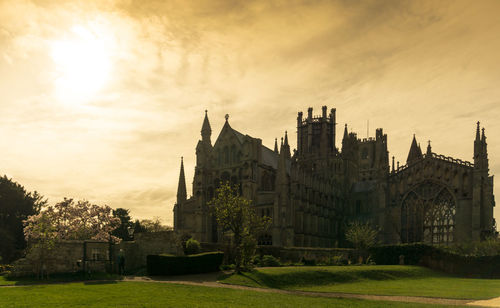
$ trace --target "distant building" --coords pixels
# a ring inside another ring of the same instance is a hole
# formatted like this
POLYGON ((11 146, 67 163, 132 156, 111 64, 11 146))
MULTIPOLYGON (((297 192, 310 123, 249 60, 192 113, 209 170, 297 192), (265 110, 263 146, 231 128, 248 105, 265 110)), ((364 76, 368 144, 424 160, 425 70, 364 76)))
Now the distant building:
POLYGON ((222 181, 240 185, 241 194, 252 201, 259 215, 272 217, 273 223, 268 235, 259 239, 260 244, 280 246, 315 247, 334 247, 344 245, 344 228, 349 221, 358 220, 368 222, 381 229, 380 240, 385 243, 397 243, 424 242, 434 244, 441 244, 480 239, 492 233, 495 227, 493 215, 494 200, 493 189, 493 176, 489 176, 486 136, 483 128, 481 133, 478 121, 474 149, 474 163, 432 153, 430 142, 424 154, 414 136, 405 166, 395 166, 394 156, 390 167, 387 146, 387 136, 381 128, 376 130, 375 138, 360 139, 345 126, 340 152, 336 145, 336 110, 332 108, 328 114, 324 105, 321 116, 313 116, 313 109, 309 107, 307 118, 299 111, 297 119, 297 150, 291 155, 286 131, 279 147, 277 139, 273 150, 262 145, 262 140, 242 134, 231 127, 226 116, 226 121, 214 145, 211 142, 211 127, 206 113, 201 130, 201 138, 196 147, 197 159, 193 184, 193 196, 187 198, 184 169, 182 160, 176 204, 174 208, 174 227, 178 232, 189 234, 201 242, 217 242, 221 240, 221 232, 207 204, 222 181))

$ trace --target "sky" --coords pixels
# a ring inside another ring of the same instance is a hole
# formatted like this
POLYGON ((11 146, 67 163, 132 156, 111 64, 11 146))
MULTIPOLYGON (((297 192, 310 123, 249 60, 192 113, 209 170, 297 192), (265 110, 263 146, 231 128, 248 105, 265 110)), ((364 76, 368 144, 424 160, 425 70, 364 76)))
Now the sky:
MULTIPOLYGON (((491 174, 500 174, 500 35, 500 1, 398 1, 305 1, 186 1, 134 0, 112 1, 0 0, 0 171, 25 186, 27 190, 40 192, 53 204, 68 197, 130 209, 134 219, 158 217, 171 226, 180 165, 180 156, 184 157, 189 195, 194 172, 195 154, 205 110, 211 121, 213 143, 224 124, 224 115, 229 113, 231 126, 239 131, 261 139, 269 147, 288 130, 294 148, 297 112, 312 107, 318 116, 323 105, 337 109, 338 145, 344 123, 361 137, 374 136, 376 128, 382 127, 388 135, 389 155, 404 164, 414 133, 424 149, 430 139, 433 152, 471 161, 477 120, 486 128, 491 174)), ((500 183, 495 183, 495 194, 500 197, 500 183)), ((498 206, 494 215, 500 218, 498 206)))

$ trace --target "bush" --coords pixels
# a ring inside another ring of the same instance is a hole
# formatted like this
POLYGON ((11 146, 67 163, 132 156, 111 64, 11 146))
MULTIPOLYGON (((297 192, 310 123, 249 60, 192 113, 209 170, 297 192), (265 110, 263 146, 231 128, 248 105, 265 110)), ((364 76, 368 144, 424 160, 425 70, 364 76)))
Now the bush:
POLYGON ((221 252, 207 252, 209 253, 196 254, 198 255, 180 256, 154 255, 147 255, 147 269, 148 275, 172 275, 193 274, 219 271, 221 265, 225 254, 221 252))
POLYGON ((201 249, 200 243, 196 240, 192 238, 191 238, 186 241, 185 251, 184 249, 184 251, 186 255, 189 255, 196 254, 200 253, 201 249))
POLYGON ((276 267, 281 266, 280 260, 271 255, 263 255, 261 259, 260 266, 269 267, 276 267))
POLYGON ((8 264, 3 264, 5 265, 0 264, 0 276, 3 275, 9 275, 13 269, 13 266, 8 264))
POLYGON ((383 265, 395 265, 399 264, 400 256, 403 255, 404 257, 404 265, 413 265, 421 263, 423 257, 431 254, 436 248, 430 245, 415 243, 417 244, 411 244, 389 245, 379 246, 370 248, 369 252, 370 252, 372 259, 376 264, 383 265))
POLYGON ((316 260, 314 259, 306 259, 304 256, 301 261, 305 266, 315 266, 316 264, 316 260))

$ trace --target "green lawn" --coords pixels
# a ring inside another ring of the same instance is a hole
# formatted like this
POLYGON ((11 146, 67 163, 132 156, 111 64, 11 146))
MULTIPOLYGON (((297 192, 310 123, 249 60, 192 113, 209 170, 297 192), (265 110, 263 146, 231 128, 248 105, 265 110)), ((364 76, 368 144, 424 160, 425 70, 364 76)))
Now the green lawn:
POLYGON ((301 296, 219 288, 202 287, 161 283, 127 282, 103 282, 97 283, 73 283, 53 285, 43 285, 16 287, 0 287, 0 307, 129 307, 428 307, 427 305, 392 302, 372 301, 301 296))
POLYGON ((361 294, 392 295, 418 296, 463 299, 485 299, 500 296, 500 279, 473 279, 459 278, 436 272, 426 268, 415 266, 330 266, 258 268, 253 272, 221 278, 220 281, 224 283, 266 288, 274 288, 288 290, 297 290, 323 292, 339 292, 361 294))
MULTIPOLYGON (((73 273, 69 274, 57 274, 51 275, 50 280, 40 280, 33 277, 12 278, 10 279, 4 276, 0 276, 0 286, 9 285, 25 285, 42 284, 53 283, 66 282, 81 281, 85 280, 82 274, 76 274, 73 273)), ((95 280, 121 280, 122 278, 121 276, 113 274, 99 273, 95 273, 88 279, 95 280)))

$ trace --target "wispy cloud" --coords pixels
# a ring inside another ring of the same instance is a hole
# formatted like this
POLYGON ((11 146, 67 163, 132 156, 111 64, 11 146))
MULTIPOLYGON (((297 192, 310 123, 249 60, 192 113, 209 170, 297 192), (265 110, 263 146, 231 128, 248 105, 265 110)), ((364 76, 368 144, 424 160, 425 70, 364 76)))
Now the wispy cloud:
POLYGON ((382 126, 388 134, 390 152, 404 162, 413 132, 422 143, 432 138, 435 151, 465 159, 471 159, 474 122, 481 120, 487 129, 493 173, 500 172, 494 161, 500 158, 500 137, 493 133, 498 130, 500 63, 498 59, 500 23, 496 15, 500 8, 499 1, 270 1, 107 1, 5 0, 0 3, 0 149, 0 172, 11 175, 30 189, 37 189, 54 202, 66 195, 131 209, 134 216, 144 218, 159 215, 171 224, 180 156, 185 156, 187 182, 193 176, 195 146, 199 136, 204 110, 208 108, 215 141, 226 113, 230 114, 231 125, 240 131, 262 139, 269 147, 288 129, 293 145, 296 113, 311 106, 318 110, 324 104, 338 109, 338 121, 364 136, 368 119, 371 131, 382 126), (51 42, 68 37, 76 24, 88 28, 112 43, 112 78, 98 93, 84 102, 58 100, 54 93, 54 62, 51 56, 51 42))

